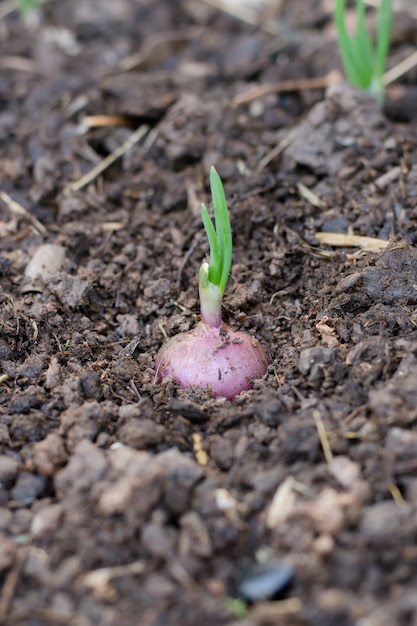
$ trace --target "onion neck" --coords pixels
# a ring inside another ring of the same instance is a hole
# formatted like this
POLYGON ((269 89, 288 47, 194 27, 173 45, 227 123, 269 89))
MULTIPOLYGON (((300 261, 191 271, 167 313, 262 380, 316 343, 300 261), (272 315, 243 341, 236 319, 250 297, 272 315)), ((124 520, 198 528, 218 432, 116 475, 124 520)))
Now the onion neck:
POLYGON ((199 285, 200 307, 201 318, 203 322, 212 326, 220 328, 222 323, 221 311, 222 293, 218 286, 210 282, 208 277, 209 273, 209 267, 208 263, 203 263, 200 269, 199 276, 199 285))

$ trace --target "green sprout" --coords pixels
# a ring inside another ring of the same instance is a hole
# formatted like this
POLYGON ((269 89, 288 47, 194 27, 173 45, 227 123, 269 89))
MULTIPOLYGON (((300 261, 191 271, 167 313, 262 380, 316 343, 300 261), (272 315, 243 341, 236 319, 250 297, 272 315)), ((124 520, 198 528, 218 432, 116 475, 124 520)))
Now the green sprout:
POLYGON ((225 609, 236 618, 239 619, 244 619, 247 617, 248 613, 247 603, 243 599, 227 597, 224 601, 225 609))
POLYGON ((264 350, 252 335, 244 331, 236 331, 222 321, 222 299, 230 272, 232 257, 232 236, 229 216, 222 181, 213 166, 210 170, 210 184, 214 210, 214 223, 210 218, 206 207, 202 205, 202 218, 210 248, 210 260, 201 264, 199 275, 199 283, 201 319, 191 330, 174 335, 160 349, 155 360, 156 381, 171 376, 185 389, 195 386, 209 390, 213 397, 221 397, 231 400, 242 392, 253 388, 253 381, 265 375, 268 365, 268 359, 264 350))
POLYGON ((232 257, 232 238, 230 220, 224 191, 221 179, 214 167, 210 168, 210 183, 214 214, 214 225, 206 207, 203 203, 201 209, 202 219, 209 243, 210 251, 209 263, 205 262, 201 265, 199 276, 199 282, 201 317, 203 321, 217 327, 221 327, 221 303, 230 272, 232 257))
POLYGON ((347 31, 345 21, 345 0, 336 0, 334 19, 338 36, 341 59, 347 79, 353 85, 365 91, 369 91, 381 106, 383 102, 384 92, 383 75, 390 44, 392 24, 392 11, 391 0, 380 0, 377 19, 377 31, 375 43, 366 30, 364 0, 356 0, 357 24, 357 30, 356 35, 350 36, 347 31))
POLYGON ((23 16, 29 13, 38 7, 39 2, 37 1, 39 0, 15 0, 20 14, 23 16))

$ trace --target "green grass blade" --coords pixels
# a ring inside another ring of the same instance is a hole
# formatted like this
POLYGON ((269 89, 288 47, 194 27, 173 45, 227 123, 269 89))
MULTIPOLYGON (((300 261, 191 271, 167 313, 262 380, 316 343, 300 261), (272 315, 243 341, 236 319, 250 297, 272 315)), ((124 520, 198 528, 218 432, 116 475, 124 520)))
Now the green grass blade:
MULTIPOLYGON (((352 44, 354 62, 357 80, 356 84, 362 89, 364 90, 368 89, 372 81, 373 63, 373 52, 370 56, 366 56, 366 53, 362 51, 361 43, 358 43, 358 38, 356 37, 351 38, 352 44)), ((371 39, 370 41, 371 45, 372 46, 371 39)))
POLYGON ((210 168, 210 184, 212 196, 215 219, 215 225, 220 257, 221 257, 221 272, 218 286, 221 292, 224 292, 230 272, 232 257, 232 239, 230 221, 224 190, 220 177, 214 167, 210 168))
POLYGON ((345 74, 349 82, 355 86, 362 87, 361 80, 360 71, 357 66, 357 61, 356 57, 355 44, 353 38, 348 35, 345 23, 345 0, 336 0, 334 16, 334 20, 337 32, 339 44, 339 50, 345 74))
POLYGON ((378 11, 376 48, 374 64, 374 74, 376 78, 380 80, 385 70, 385 66, 390 44, 392 25, 392 11, 391 0, 382 0, 378 11))
POLYGON ((210 251, 209 274, 208 278, 210 282, 217 285, 221 278, 221 254, 217 238, 216 232, 206 207, 203 203, 201 206, 201 213, 204 226, 209 243, 210 251))
POLYGON ((379 100, 383 91, 382 78, 389 49, 392 24, 392 11, 391 0, 382 0, 378 11, 377 30, 377 36, 375 45, 366 28, 366 16, 364 0, 356 0, 357 29, 356 36, 349 36, 347 31, 345 18, 346 14, 345 0, 335 0, 334 20, 338 37, 340 53, 344 70, 347 78, 352 84, 365 90, 370 90, 379 100))
POLYGON ((21 15, 25 15, 31 11, 37 8, 38 4, 38 0, 16 0, 16 2, 18 9, 21 14, 21 15))
POLYGON ((373 69, 373 63, 374 53, 372 40, 366 29, 366 21, 365 8, 363 0, 357 0, 356 6, 357 14, 357 34, 356 39, 357 47, 357 51, 356 55, 358 64, 361 68, 361 74, 364 88, 369 88, 372 81, 373 69))

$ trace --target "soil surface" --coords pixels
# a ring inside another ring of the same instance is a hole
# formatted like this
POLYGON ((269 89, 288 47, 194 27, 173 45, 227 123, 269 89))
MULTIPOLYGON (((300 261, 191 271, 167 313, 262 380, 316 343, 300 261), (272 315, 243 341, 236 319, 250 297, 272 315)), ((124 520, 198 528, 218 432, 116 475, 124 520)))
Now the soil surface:
MULTIPOLYGON (((417 147, 416 68, 388 88, 383 112, 371 98, 334 79, 340 68, 329 0, 290 0, 267 4, 252 25, 201 0, 51 0, 22 20, 6 1, 0 2, 0 357, 0 622, 7 625, 146 626, 417 626, 417 147), (209 389, 180 389, 174 381, 155 382, 154 357, 166 338, 193 327, 199 319, 198 270, 208 251, 200 216, 200 202, 210 203, 208 174, 211 164, 220 172, 229 201, 234 240, 233 267, 224 300, 224 321, 257 336, 271 362, 266 376, 231 402, 210 397, 209 389)), ((412 1, 396 14, 389 67, 411 54, 416 45, 417 15, 412 1)))

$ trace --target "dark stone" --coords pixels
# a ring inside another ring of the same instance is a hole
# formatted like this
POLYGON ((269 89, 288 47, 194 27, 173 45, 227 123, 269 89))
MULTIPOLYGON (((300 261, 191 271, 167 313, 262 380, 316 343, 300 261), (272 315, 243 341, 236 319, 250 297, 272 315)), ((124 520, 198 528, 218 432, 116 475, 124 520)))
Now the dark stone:
POLYGON ((386 304, 395 304, 399 302, 405 305, 415 305, 417 302, 417 295, 415 287, 415 278, 417 271, 417 251, 411 247, 400 247, 390 250, 388 250, 381 255, 374 268, 366 268, 362 276, 362 289, 372 300, 386 304))
POLYGON ((173 528, 165 527, 155 523, 149 523, 144 526, 142 533, 142 543, 147 552, 155 558, 159 558, 168 559, 172 558, 175 552, 176 534, 173 528))
POLYGON ((88 371, 80 375, 80 385, 81 391, 84 397, 88 399, 99 400, 102 395, 102 391, 100 375, 98 372, 88 371))
POLYGON ((160 444, 164 439, 165 435, 165 431, 164 427, 157 424, 153 420, 134 418, 119 428, 119 440, 126 445, 127 445, 136 449, 145 449, 160 444))
POLYGON ((0 357, 3 361, 4 359, 8 359, 13 355, 13 351, 5 339, 0 339, 0 357))
POLYGON ((12 398, 10 403, 9 408, 10 413, 14 414, 23 413, 28 413, 32 409, 40 407, 45 399, 39 388, 30 387, 23 392, 17 392, 12 398))
POLYGON ((28 379, 31 382, 37 382, 42 373, 46 366, 46 360, 43 356, 33 355, 28 357, 22 365, 18 367, 17 372, 20 377, 28 379))
POLYGON ((0 482, 2 485, 9 486, 13 483, 18 472, 19 466, 19 462, 15 459, 5 455, 0 455, 0 482))
POLYGON ((22 503, 30 503, 43 494, 46 488, 47 480, 45 477, 36 475, 26 472, 20 473, 16 484, 11 493, 12 500, 22 503))
POLYGON ((277 561, 269 561, 271 562, 254 565, 242 578, 238 584, 237 589, 239 596, 250 602, 275 599, 286 591, 293 578, 293 569, 291 565, 277 561))
POLYGON ((169 407, 173 413, 183 417, 189 421, 195 424, 200 424, 204 423, 209 420, 210 417, 208 413, 202 410, 198 404, 193 402, 176 399, 172 399, 170 402, 169 407))

